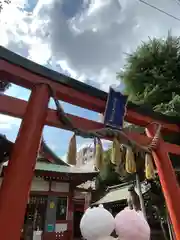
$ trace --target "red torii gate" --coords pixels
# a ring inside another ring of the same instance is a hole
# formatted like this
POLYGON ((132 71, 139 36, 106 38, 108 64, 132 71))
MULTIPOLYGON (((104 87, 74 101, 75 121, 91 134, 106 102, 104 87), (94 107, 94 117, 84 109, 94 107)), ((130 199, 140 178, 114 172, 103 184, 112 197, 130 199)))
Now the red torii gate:
MULTIPOLYGON (((4 95, 0 95, 0 113, 23 119, 21 125, 2 185, 0 191, 0 213, 1 239, 6 240, 20 240, 20 231, 24 220, 24 216, 30 187, 34 172, 37 154, 39 149, 43 126, 47 125, 65 129, 65 126, 60 123, 55 110, 48 109, 48 104, 50 97, 49 85, 53 89, 58 99, 100 113, 104 113, 107 96, 107 94, 99 90, 76 81, 72 79, 36 64, 13 53, 0 46, 0 74, 1 80, 8 81, 32 90, 30 98, 28 102, 4 95)), ((179 202, 180 198, 179 189, 174 170, 168 155, 169 152, 180 156, 180 147, 176 145, 165 142, 161 139, 157 149, 153 154, 166 202, 174 229, 177 240, 180 240, 180 211, 179 202)), ((156 131, 150 123, 155 121, 162 124, 163 131, 171 131, 179 133, 179 128, 176 124, 155 120, 149 116, 145 116, 132 109, 128 108, 125 121, 146 127, 151 126, 146 129, 147 136, 136 133, 127 133, 130 139, 134 140, 142 145, 148 145, 151 141, 156 131)), ((103 124, 69 114, 67 115, 73 122, 76 127, 86 130, 90 130, 102 128, 103 124)))

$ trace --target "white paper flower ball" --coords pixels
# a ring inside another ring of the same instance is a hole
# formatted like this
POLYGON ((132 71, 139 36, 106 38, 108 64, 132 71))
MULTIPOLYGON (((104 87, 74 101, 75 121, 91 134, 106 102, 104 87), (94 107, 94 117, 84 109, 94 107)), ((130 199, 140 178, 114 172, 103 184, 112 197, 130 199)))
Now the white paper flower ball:
POLYGON ((115 218, 115 229, 118 236, 120 240, 149 240, 150 238, 150 228, 142 213, 143 212, 136 212, 135 210, 131 210, 127 208, 125 208, 125 209, 118 213, 115 218))
POLYGON ((96 239, 105 237, 109 235, 113 232, 114 228, 114 219, 111 213, 105 209, 104 209, 102 205, 98 207, 88 208, 84 214, 81 220, 80 225, 81 233, 83 237, 84 238, 88 240, 96 240, 96 239))

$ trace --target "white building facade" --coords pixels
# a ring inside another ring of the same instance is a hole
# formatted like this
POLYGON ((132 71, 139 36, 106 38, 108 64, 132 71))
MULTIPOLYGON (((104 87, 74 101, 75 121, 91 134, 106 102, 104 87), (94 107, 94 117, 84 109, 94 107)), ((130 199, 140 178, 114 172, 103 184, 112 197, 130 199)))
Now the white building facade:
POLYGON ((86 146, 88 147, 84 147, 78 151, 77 156, 77 166, 79 167, 87 164, 95 162, 94 161, 94 148, 91 146, 86 146))

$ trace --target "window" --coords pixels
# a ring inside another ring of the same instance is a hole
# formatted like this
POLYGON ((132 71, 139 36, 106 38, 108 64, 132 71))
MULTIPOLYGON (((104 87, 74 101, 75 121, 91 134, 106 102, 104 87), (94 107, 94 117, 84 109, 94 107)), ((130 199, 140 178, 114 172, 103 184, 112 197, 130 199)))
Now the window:
POLYGON ((57 203, 56 216, 56 220, 66 220, 67 212, 67 197, 58 197, 57 203))

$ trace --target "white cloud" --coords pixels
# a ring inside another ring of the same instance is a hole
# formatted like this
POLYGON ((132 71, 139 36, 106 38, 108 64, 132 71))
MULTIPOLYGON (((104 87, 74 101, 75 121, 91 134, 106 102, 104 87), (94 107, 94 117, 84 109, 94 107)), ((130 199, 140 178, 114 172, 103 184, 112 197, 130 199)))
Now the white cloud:
MULTIPOLYGON (((22 10, 23 6, 27 4, 24 0, 15 1, 5 8, 0 17, 1 36, 0 43, 25 56, 41 64, 44 64, 53 57, 53 62, 59 63, 62 67, 64 71, 68 71, 72 76, 86 83, 86 79, 90 79, 95 82, 97 86, 104 90, 108 90, 110 84, 117 84, 116 77, 116 72, 123 67, 124 62, 125 52, 129 52, 137 46, 141 40, 147 39, 148 36, 165 36, 168 30, 172 29, 174 34, 179 34, 179 22, 141 3, 137 0, 128 1, 126 0, 99 0, 83 1, 89 8, 84 8, 70 19, 66 17, 62 10, 64 0, 39 0, 37 5, 31 14, 22 10)), ((180 6, 174 1, 166 0, 152 1, 150 3, 180 18, 179 10, 180 6)))
POLYGON ((16 118, 11 117, 6 115, 0 114, 0 129, 10 130, 14 130, 13 129, 14 126, 18 126, 19 127, 21 120, 16 118))
POLYGON ((38 64, 45 65, 50 58, 51 56, 51 52, 48 44, 43 44, 43 42, 37 41, 37 43, 36 43, 30 47, 29 52, 29 59, 32 60, 36 59, 36 61, 38 64))
POLYGON ((14 0, 10 3, 12 4, 5 4, 3 5, 3 9, 0 14, 0 25, 1 33, 0 44, 4 46, 8 45, 9 42, 12 41, 17 43, 21 41, 21 35, 27 34, 28 33, 27 28, 28 30, 28 27, 25 21, 25 15, 23 11, 22 10, 26 4, 26 1, 22 0, 14 0))
MULTIPOLYGON (((116 77, 116 72, 123 66, 124 62, 125 52, 129 52, 137 46, 141 40, 147 39, 148 36, 165 36, 171 27, 175 33, 179 33, 179 23, 176 21, 140 3, 136 0, 132 1, 120 0, 95 0, 90 2, 89 7, 76 15, 71 19, 66 19, 62 12, 62 1, 52 1, 48 4, 43 1, 39 1, 39 4, 35 11, 35 15, 39 21, 38 26, 36 23, 36 28, 42 28, 44 31, 36 31, 36 35, 48 43, 52 51, 53 57, 63 65, 64 70, 68 70, 72 76, 77 78, 83 81, 87 78, 92 79, 98 86, 104 90, 108 90, 109 85, 113 84, 117 84, 116 77), (48 36, 46 39, 43 38, 44 34, 48 36)), ((177 16, 179 15, 180 7, 168 0, 158 1, 153 0, 151 3, 177 16)))

